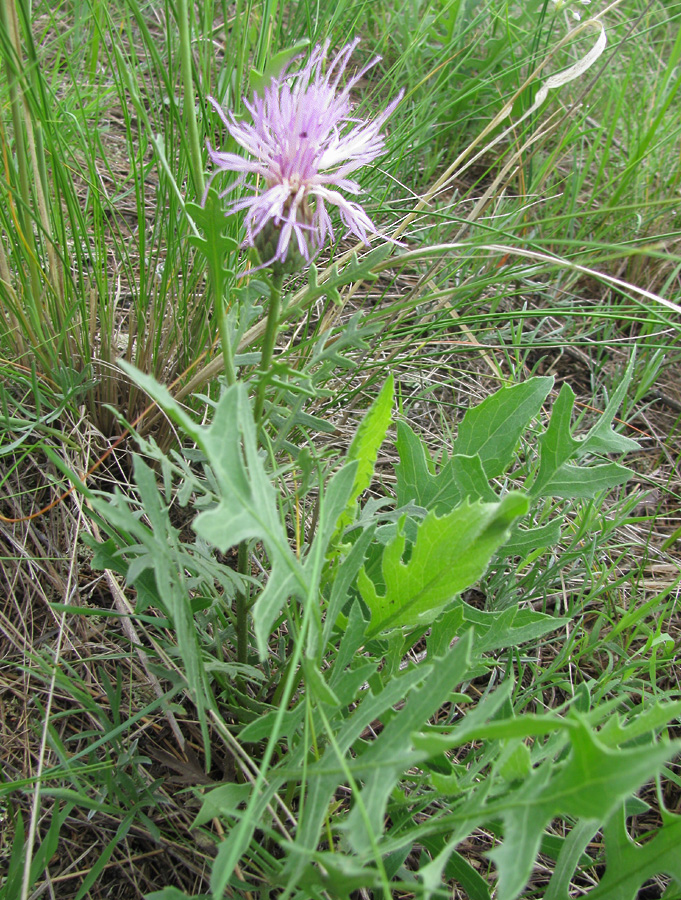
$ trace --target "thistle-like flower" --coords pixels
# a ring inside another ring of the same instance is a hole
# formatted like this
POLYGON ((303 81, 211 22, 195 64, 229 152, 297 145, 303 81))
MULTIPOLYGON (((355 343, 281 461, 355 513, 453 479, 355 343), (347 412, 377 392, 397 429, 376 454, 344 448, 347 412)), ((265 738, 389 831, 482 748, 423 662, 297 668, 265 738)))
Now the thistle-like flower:
POLYGON ((340 82, 351 54, 357 44, 357 39, 341 50, 322 72, 329 43, 316 47, 306 64, 298 72, 288 73, 289 65, 265 88, 262 97, 256 94, 251 102, 243 101, 252 119, 252 124, 237 120, 231 112, 228 117, 214 98, 209 98, 236 142, 250 154, 250 159, 232 153, 215 150, 208 144, 209 157, 216 167, 211 179, 224 170, 239 173, 238 179, 221 193, 222 197, 254 175, 256 180, 246 183, 253 193, 231 202, 226 211, 227 216, 245 209, 246 246, 256 246, 263 265, 291 263, 299 253, 307 264, 329 237, 334 240, 334 230, 327 206, 336 206, 347 232, 355 235, 367 244, 367 236, 378 232, 361 205, 347 198, 341 191, 355 196, 361 192, 359 184, 347 176, 381 155, 385 140, 379 131, 401 99, 401 93, 384 111, 369 122, 351 117, 350 92, 365 73, 379 61, 375 58, 340 87, 340 82))

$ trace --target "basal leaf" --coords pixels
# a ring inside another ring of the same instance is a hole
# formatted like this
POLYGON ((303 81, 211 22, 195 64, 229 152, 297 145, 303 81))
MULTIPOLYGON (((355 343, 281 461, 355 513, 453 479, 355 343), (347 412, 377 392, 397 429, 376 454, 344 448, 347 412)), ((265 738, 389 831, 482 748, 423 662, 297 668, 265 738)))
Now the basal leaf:
POLYGON ((432 670, 429 665, 420 670, 408 671, 391 680, 379 694, 365 692, 361 701, 348 717, 335 737, 334 744, 327 745, 319 761, 309 766, 307 774, 308 780, 308 791, 305 803, 305 816, 301 819, 295 840, 297 853, 289 858, 285 866, 285 871, 289 878, 289 883, 293 884, 304 867, 305 853, 312 853, 317 847, 322 827, 328 812, 328 807, 343 776, 337 754, 346 755, 352 746, 371 723, 382 716, 396 704, 409 696, 432 670))
MULTIPOLYGON (((629 805, 635 791, 660 771, 666 761, 674 756, 681 742, 654 743, 653 739, 633 747, 625 726, 609 730, 611 742, 617 734, 625 747, 607 746, 585 718, 575 715, 564 718, 555 713, 512 715, 505 713, 504 701, 514 686, 508 681, 458 722, 441 728, 431 726, 426 733, 412 735, 415 753, 438 759, 444 751, 475 741, 490 742, 490 748, 504 741, 494 771, 507 764, 505 747, 512 751, 531 737, 533 769, 527 766, 527 756, 512 771, 515 788, 488 796, 482 806, 472 795, 461 809, 465 818, 476 809, 476 817, 470 825, 503 821, 504 842, 489 854, 499 870, 499 900, 513 900, 522 894, 540 849, 544 848, 546 825, 555 818, 564 817, 574 821, 575 837, 560 848, 559 872, 547 894, 554 900, 568 900, 564 887, 570 883, 569 866, 579 865, 584 847, 592 835, 605 824, 606 846, 611 828, 607 823, 623 803, 629 805), (545 736, 549 741, 536 740, 545 736)), ((618 900, 637 896, 629 891, 646 879, 640 875, 674 874, 678 871, 669 865, 674 840, 679 840, 676 816, 668 839, 659 837, 640 848, 623 836, 612 838, 602 898, 598 887, 593 894, 600 900, 618 900), (627 873, 627 892, 618 894, 619 876, 627 873)), ((676 716, 677 703, 665 705, 667 722, 676 716)), ((661 710, 656 708, 655 715, 643 723, 660 722, 661 710)), ((463 788, 458 784, 455 796, 460 796, 463 788)), ((640 732, 633 719, 634 735, 640 732)), ((461 817, 452 817, 455 828, 461 817)))
POLYGON ((570 620, 542 613, 529 609, 520 609, 516 606, 500 611, 482 611, 470 606, 460 599, 432 623, 428 644, 429 654, 449 646, 454 638, 472 625, 476 634, 476 648, 482 652, 488 652, 507 648, 538 640, 545 635, 565 626, 570 620))
POLYGON ((343 678, 344 670, 350 663, 362 644, 366 630, 366 621, 363 615, 360 602, 356 599, 353 603, 348 615, 345 627, 334 662, 330 682, 331 686, 335 686, 343 678))
MULTIPOLYGON (((380 891, 382 881, 377 869, 358 862, 356 858, 334 851, 322 851, 306 854, 314 863, 307 863, 296 879, 296 892, 292 895, 299 900, 319 900, 332 897, 336 900, 354 900, 362 888, 362 895, 372 894, 372 887, 380 891)), ((294 844, 293 851, 298 852, 294 844)))
POLYGON ((94 506, 106 522, 116 527, 130 539, 124 554, 109 556, 113 542, 106 542, 97 562, 106 566, 112 563, 137 590, 136 612, 141 612, 153 604, 162 610, 170 620, 168 624, 175 633, 179 650, 183 660, 186 682, 196 707, 207 757, 210 761, 210 744, 206 715, 206 710, 212 700, 209 684, 203 664, 187 580, 187 559, 183 557, 178 531, 172 526, 166 502, 159 490, 156 474, 138 454, 133 456, 134 477, 145 514, 151 527, 138 517, 124 502, 115 503, 120 497, 106 501, 101 497, 93 498, 94 506))
POLYGON ((681 701, 663 702, 657 701, 640 712, 623 726, 619 715, 610 715, 599 733, 599 739, 607 746, 616 746, 623 743, 636 741, 644 736, 656 734, 673 719, 681 716, 681 701))
POLYGON ((327 683, 321 673, 312 660, 306 658, 303 661, 303 668, 305 675, 305 684, 306 688, 317 700, 325 703, 337 709, 341 706, 337 696, 327 683))
POLYGON ((423 839, 422 843, 434 859, 419 868, 419 878, 422 882, 427 893, 426 897, 431 897, 435 892, 440 890, 443 872, 448 880, 455 880, 465 889, 468 900, 491 900, 490 885, 468 862, 465 858, 454 850, 449 842, 440 837, 423 839))
POLYGON ((516 606, 500 611, 481 611, 462 603, 464 622, 473 624, 479 637, 475 647, 485 652, 507 648, 538 640, 544 636, 565 626, 571 620, 527 609, 520 609, 516 606))
POLYGON ((239 806, 248 801, 251 789, 251 784, 225 783, 211 789, 204 794, 201 807, 193 823, 194 828, 204 824, 221 815, 239 817, 239 806))
POLYGON ((476 455, 480 457, 487 478, 493 478, 503 474, 513 461, 515 448, 530 422, 538 413, 554 382, 553 377, 534 377, 520 384, 503 387, 474 408, 468 410, 459 428, 458 435, 453 447, 454 453, 470 456, 476 455))
POLYGON ((199 434, 200 444, 213 470, 220 492, 220 499, 216 507, 199 515, 193 524, 198 535, 222 552, 245 540, 258 539, 264 543, 271 565, 271 572, 265 589, 254 605, 252 611, 257 643, 261 658, 267 654, 267 643, 274 620, 290 595, 304 591, 306 583, 301 566, 289 546, 287 535, 278 513, 275 492, 258 453, 256 432, 249 400, 244 385, 236 384, 225 392, 215 410, 212 424, 199 434))
POLYGON ((496 770, 502 778, 508 781, 517 781, 525 778, 529 776, 532 766, 530 750, 522 740, 518 739, 508 741, 497 761, 496 770))
MULTIPOLYGON (((347 603, 351 586, 354 582, 361 567, 367 550, 373 537, 375 530, 372 526, 364 530, 353 544, 351 550, 342 561, 334 561, 332 570, 330 595, 323 628, 322 643, 324 647, 327 645, 339 615, 347 603)), ((362 639, 358 639, 357 644, 352 651, 353 653, 360 645, 362 639)), ((361 636, 362 638, 366 629, 364 625, 361 636)))
POLYGON ((512 684, 508 683, 508 688, 504 685, 491 694, 452 728, 450 733, 439 733, 433 730, 413 736, 414 748, 426 757, 435 757, 444 752, 472 741, 486 740, 491 741, 541 737, 562 732, 568 733, 572 726, 571 720, 562 719, 554 714, 543 715, 526 713, 520 716, 511 715, 504 718, 502 708, 509 695, 512 684))
POLYGON ((503 554, 506 558, 514 556, 524 557, 533 551, 544 549, 557 544, 561 536, 561 521, 557 519, 547 524, 527 529, 516 527, 509 540, 503 547, 503 554))
POLYGON ((583 853, 601 824, 598 820, 583 819, 574 825, 565 839, 562 847, 556 859, 556 864, 549 884, 545 891, 544 900, 569 900, 569 887, 576 869, 578 865, 592 865, 592 859, 583 853))
POLYGON ((581 443, 572 437, 571 424, 575 395, 570 386, 564 383, 554 404, 549 422, 543 435, 539 438, 540 458, 540 465, 532 490, 533 496, 542 496, 545 487, 557 471, 569 460, 577 456, 580 451, 581 443))
POLYGON ((631 471, 614 462, 587 466, 576 465, 576 461, 591 453, 625 453, 639 448, 636 441, 618 434, 612 428, 612 422, 621 403, 631 378, 631 364, 624 378, 615 391, 603 414, 584 439, 578 440, 573 437, 571 427, 572 412, 575 396, 569 385, 564 384, 554 405, 549 424, 539 441, 540 451, 540 465, 531 492, 532 497, 592 498, 601 491, 626 482, 631 475, 631 471))
POLYGON ((612 424, 623 401, 632 378, 635 361, 635 353, 632 353, 631 359, 623 376, 618 383, 603 413, 584 439, 583 444, 583 453, 625 453, 638 450, 640 445, 634 440, 618 433, 612 428, 612 424))
POLYGON ((380 595, 363 567, 358 576, 358 586, 363 599, 371 611, 372 618, 368 636, 388 629, 428 624, 438 615, 439 611, 459 593, 481 577, 497 549, 508 539, 511 526, 518 517, 526 513, 528 508, 527 498, 519 492, 509 492, 499 503, 464 502, 449 514, 439 517, 433 510, 418 524, 416 536, 408 562, 403 561, 407 539, 401 529, 383 549, 381 565, 386 591, 380 595))
MULTIPOLYGON (((315 585, 314 593, 316 597, 333 534, 337 533, 336 528, 337 523, 348 506, 348 499, 356 483, 357 461, 346 462, 338 471, 336 471, 325 487, 320 489, 320 495, 318 504, 319 518, 316 534, 311 548, 303 564, 303 571, 309 585, 315 585)), ((306 650, 307 656, 321 662, 321 657, 324 647, 322 636, 321 607, 316 600, 311 609, 313 616, 308 634, 306 650)))
MULTIPOLYGON (((433 486, 434 467, 424 443, 405 422, 400 421, 397 425, 397 434, 396 447, 400 460, 395 469, 397 479, 396 500, 398 508, 405 506, 411 501, 425 508, 432 508, 433 498, 437 496, 437 489, 433 486)), ((461 498, 455 493, 453 506, 457 504, 461 498)))

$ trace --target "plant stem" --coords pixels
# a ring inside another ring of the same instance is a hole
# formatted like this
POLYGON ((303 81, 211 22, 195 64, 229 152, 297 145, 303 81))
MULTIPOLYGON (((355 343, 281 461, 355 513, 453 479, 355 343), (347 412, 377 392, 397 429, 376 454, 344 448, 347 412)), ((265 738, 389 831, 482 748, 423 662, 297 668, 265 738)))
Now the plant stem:
POLYGON ((229 332, 227 316, 228 309, 225 302, 225 298, 221 293, 220 297, 216 296, 216 302, 219 308, 218 323, 222 348, 223 361, 225 377, 228 388, 235 384, 237 380, 236 369, 234 361, 234 356, 231 339, 229 332))
POLYGON ((177 21, 180 39, 180 56, 184 98, 184 113, 188 136, 190 163, 189 167, 195 193, 199 197, 203 196, 204 188, 203 165, 196 115, 192 65, 190 19, 187 0, 178 0, 177 9, 177 21))
POLYGON ((272 274, 270 301, 267 322, 263 343, 260 370, 262 374, 258 386, 254 415, 256 424, 261 424, 266 388, 266 381, 265 376, 270 368, 278 329, 281 303, 281 290, 283 275, 272 274))
MULTIPOLYGON (((216 276, 214 287, 216 294, 215 300, 218 311, 218 324, 222 349, 223 361, 225 378, 228 389, 237 383, 237 376, 231 337, 228 322, 228 310, 223 289, 216 276)), ((248 656, 248 616, 249 594, 248 584, 246 581, 243 590, 237 590, 236 601, 236 634, 237 662, 246 664, 248 656)), ((248 574, 248 544, 245 540, 238 545, 237 569, 239 574, 244 575, 248 574)))
MULTIPOLYGON (((246 665, 248 658, 248 617, 249 595, 248 583, 246 582, 243 590, 237 591, 236 602, 237 661, 246 665)), ((238 546, 237 569, 240 574, 246 575, 248 567, 248 545, 246 541, 242 541, 238 546)))
MULTIPOLYGON (((236 383, 237 379, 233 350, 228 326, 227 309, 224 296, 222 292, 216 299, 219 309, 218 319, 224 366, 225 379, 228 387, 232 387, 236 383)), ((237 662, 246 664, 248 656, 248 615, 249 595, 248 584, 246 582, 244 588, 237 591, 236 600, 236 630, 237 662)), ((238 545, 237 570, 239 574, 246 575, 248 570, 248 544, 245 540, 238 545)))
MULTIPOLYGON (((282 275, 272 274, 269 308, 261 359, 261 376, 258 386, 254 415, 256 426, 261 423, 266 387, 266 374, 270 368, 278 329, 281 298, 282 275)), ((246 664, 247 660, 248 640, 248 612, 249 598, 247 583, 245 589, 236 594, 237 662, 246 664)), ((223 304, 220 319, 221 336, 227 381, 231 385, 236 380, 231 347, 227 334, 226 311, 223 304)), ((239 544, 237 566, 239 574, 248 575, 248 543, 244 541, 239 544)))

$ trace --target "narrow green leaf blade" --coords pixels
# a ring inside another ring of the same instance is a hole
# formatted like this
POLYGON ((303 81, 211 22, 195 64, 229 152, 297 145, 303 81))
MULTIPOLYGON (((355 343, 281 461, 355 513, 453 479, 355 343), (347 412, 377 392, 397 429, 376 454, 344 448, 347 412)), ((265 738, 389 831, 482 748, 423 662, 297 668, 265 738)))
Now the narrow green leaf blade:
POLYGON ((569 460, 577 456, 580 451, 581 443, 572 437, 571 428, 572 412, 576 395, 568 384, 564 383, 554 404, 548 426, 539 440, 540 454, 540 465, 532 490, 532 496, 544 496, 544 488, 558 470, 569 460))
POLYGON ((361 756, 357 763, 369 772, 360 797, 366 813, 366 822, 358 803, 354 806, 343 827, 352 846, 358 854, 365 855, 372 844, 367 828, 376 836, 382 834, 385 808, 389 796, 399 775, 410 767, 414 759, 412 733, 426 724, 429 719, 449 697, 458 684, 464 680, 471 665, 473 650, 473 635, 471 630, 431 668, 422 686, 410 696, 403 710, 388 723, 379 736, 361 756))
POLYGON ((337 530, 340 532, 354 521, 356 510, 356 501, 360 494, 370 486, 373 477, 378 451, 385 438, 387 430, 392 420, 392 411, 394 399, 394 377, 390 375, 374 402, 367 412, 357 430, 347 454, 347 462, 357 462, 354 483, 344 511, 338 521, 337 530))

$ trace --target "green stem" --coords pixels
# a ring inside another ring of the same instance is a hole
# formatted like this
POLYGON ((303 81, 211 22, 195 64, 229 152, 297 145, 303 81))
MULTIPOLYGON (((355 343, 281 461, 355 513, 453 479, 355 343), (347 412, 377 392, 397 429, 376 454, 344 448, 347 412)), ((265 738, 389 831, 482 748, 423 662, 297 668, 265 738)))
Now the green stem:
MULTIPOLYGON (((249 596, 248 582, 246 582, 244 588, 237 593, 236 602, 237 656, 237 661, 246 665, 248 658, 248 618, 249 596)), ((248 574, 248 545, 246 541, 242 541, 238 547, 237 567, 240 574, 244 575, 248 574)))
POLYGON ((236 110, 240 112, 242 100, 241 93, 242 89, 244 62, 244 57, 248 44, 243 38, 242 33, 244 26, 244 17, 242 8, 243 0, 236 0, 235 16, 234 20, 235 36, 235 42, 233 45, 236 49, 236 76, 234 82, 234 101, 233 105, 236 110))
POLYGON ((179 34, 180 38, 180 56, 184 98, 184 112, 189 142, 190 162, 190 173, 196 195, 202 197, 204 189, 203 163, 196 116, 192 66, 190 19, 187 0, 178 0, 177 9, 179 34))
MULTIPOLYGON (((233 350, 228 325, 227 309, 224 296, 221 295, 215 298, 219 308, 218 319, 218 323, 222 348, 223 362, 226 381, 229 388, 236 383, 237 379, 233 350)), ((218 289, 218 284, 214 286, 218 289)))
POLYGON ((261 423, 267 382, 265 377, 271 367, 272 357, 278 329, 281 304, 281 289, 283 276, 272 274, 271 281, 271 291, 268 315, 262 350, 261 363, 261 376, 258 386, 254 415, 257 426, 261 423))
MULTIPOLYGON (((228 312, 224 294, 221 284, 217 283, 213 286, 219 294, 215 296, 218 309, 218 323, 222 348, 225 379, 228 387, 235 385, 237 381, 237 376, 231 337, 229 331, 228 312)), ((248 656, 248 618, 249 592, 247 581, 243 589, 238 591, 236 597, 236 632, 237 662, 246 664, 248 656)), ((248 544, 245 540, 238 545, 237 570, 242 575, 248 574, 248 544)))
MULTIPOLYGON (((282 276, 273 274, 271 281, 270 301, 261 359, 261 376, 258 386, 254 417, 257 426, 261 423, 266 385, 266 374, 270 368, 278 329, 281 300, 282 276)), ((247 583, 245 589, 236 595, 237 662, 245 664, 247 662, 248 640, 248 618, 249 596, 247 583)), ((227 333, 226 314, 223 303, 220 319, 221 337, 225 362, 225 371, 228 383, 233 384, 236 379, 230 341, 227 333)), ((248 543, 244 541, 239 544, 237 568, 240 574, 248 575, 248 543)))

